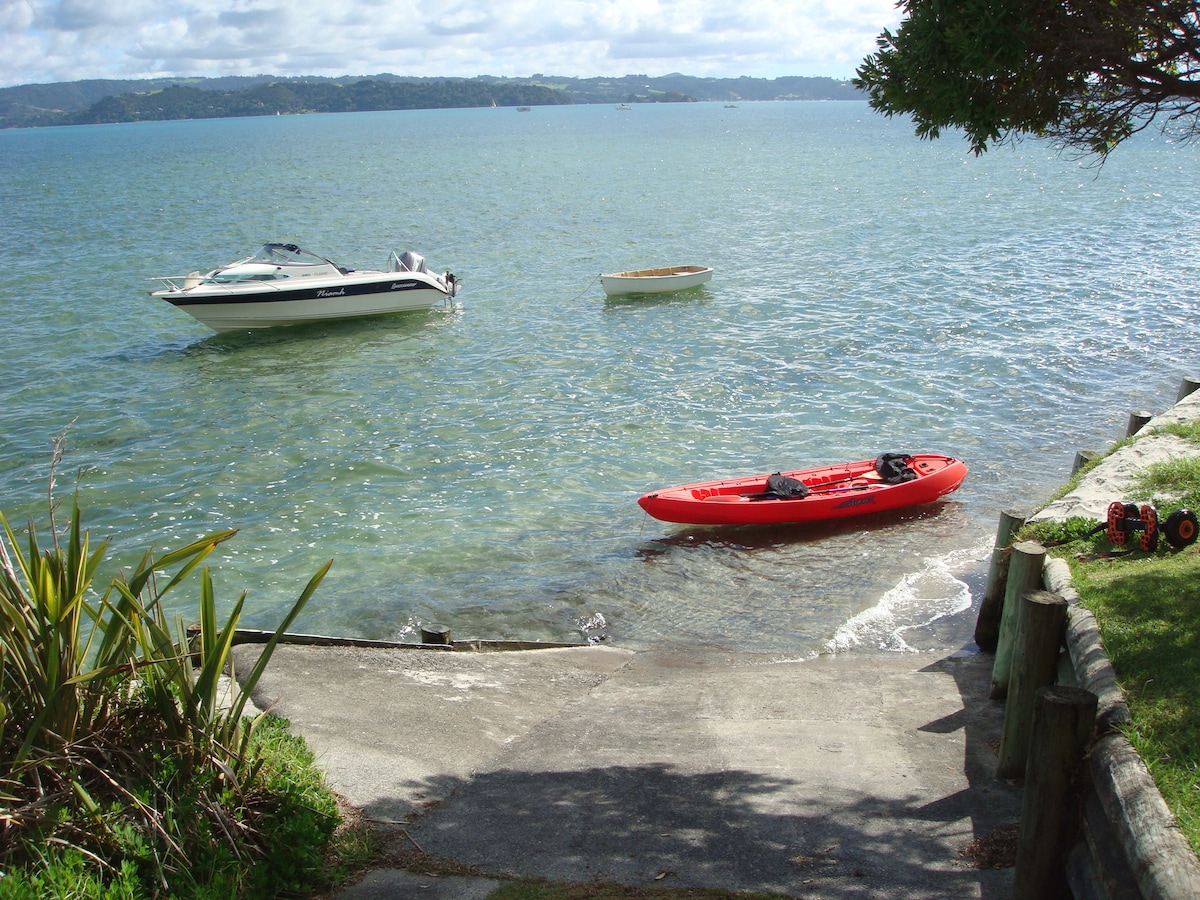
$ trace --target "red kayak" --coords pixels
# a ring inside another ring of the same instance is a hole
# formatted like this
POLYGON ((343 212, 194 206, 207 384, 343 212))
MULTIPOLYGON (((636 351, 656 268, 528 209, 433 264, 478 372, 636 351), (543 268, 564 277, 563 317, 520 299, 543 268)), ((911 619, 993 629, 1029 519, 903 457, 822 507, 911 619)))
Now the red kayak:
POLYGON ((932 502, 958 489, 969 472, 965 463, 943 455, 886 453, 876 459, 828 465, 794 471, 682 485, 652 492, 639 498, 638 503, 649 515, 667 522, 700 525, 786 524, 825 520, 896 509, 932 502))

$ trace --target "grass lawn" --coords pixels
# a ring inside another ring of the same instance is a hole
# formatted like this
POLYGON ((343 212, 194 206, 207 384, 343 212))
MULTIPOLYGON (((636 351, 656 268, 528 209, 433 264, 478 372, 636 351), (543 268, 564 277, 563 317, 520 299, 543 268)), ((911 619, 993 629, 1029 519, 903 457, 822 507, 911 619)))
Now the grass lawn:
POLYGON ((1073 579, 1083 604, 1095 613, 1106 647, 1131 710, 1132 723, 1126 734, 1147 764, 1161 793, 1182 827, 1194 851, 1200 854, 1200 544, 1184 552, 1166 556, 1073 562, 1073 579))

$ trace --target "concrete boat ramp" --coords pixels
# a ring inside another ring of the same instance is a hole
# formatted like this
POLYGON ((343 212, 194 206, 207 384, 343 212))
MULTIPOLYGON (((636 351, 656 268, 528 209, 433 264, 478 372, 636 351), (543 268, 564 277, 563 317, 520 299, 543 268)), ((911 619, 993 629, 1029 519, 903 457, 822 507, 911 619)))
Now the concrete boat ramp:
MULTIPOLYGON (((392 824, 422 852, 468 866, 484 878, 443 878, 392 869, 377 870, 337 895, 343 899, 484 897, 506 876, 769 891, 810 898, 1002 898, 1011 890, 1012 868, 978 868, 962 851, 1020 817, 1020 790, 994 778, 1003 708, 988 698, 992 656, 864 653, 798 660, 684 647, 634 651, 610 646, 495 652, 280 645, 254 695, 257 704, 287 718, 313 749, 330 785, 373 819, 392 824)), ((234 652, 240 671, 248 671, 257 648, 243 645, 234 652)))

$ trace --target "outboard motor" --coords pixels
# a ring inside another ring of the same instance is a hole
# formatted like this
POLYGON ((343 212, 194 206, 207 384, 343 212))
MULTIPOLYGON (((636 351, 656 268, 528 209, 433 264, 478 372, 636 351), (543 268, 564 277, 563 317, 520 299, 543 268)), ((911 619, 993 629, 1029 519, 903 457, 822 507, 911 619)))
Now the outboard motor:
POLYGON ((428 268, 424 257, 412 251, 406 251, 401 255, 392 250, 388 262, 388 272, 409 272, 428 273, 428 268))

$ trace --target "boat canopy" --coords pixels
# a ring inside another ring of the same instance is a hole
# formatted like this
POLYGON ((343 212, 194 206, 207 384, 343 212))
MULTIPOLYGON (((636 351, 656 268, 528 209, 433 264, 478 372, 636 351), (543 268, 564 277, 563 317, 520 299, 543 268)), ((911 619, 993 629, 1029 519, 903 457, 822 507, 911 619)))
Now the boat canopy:
POLYGON ((329 260, 312 253, 294 244, 272 243, 266 243, 251 257, 242 262, 247 263, 257 263, 281 266, 286 265, 328 265, 333 263, 329 260))
POLYGON ((205 282, 224 285, 263 281, 286 280, 298 274, 315 275, 337 272, 348 275, 351 270, 342 268, 331 261, 303 249, 294 244, 266 243, 254 255, 216 269, 203 278, 205 282))

